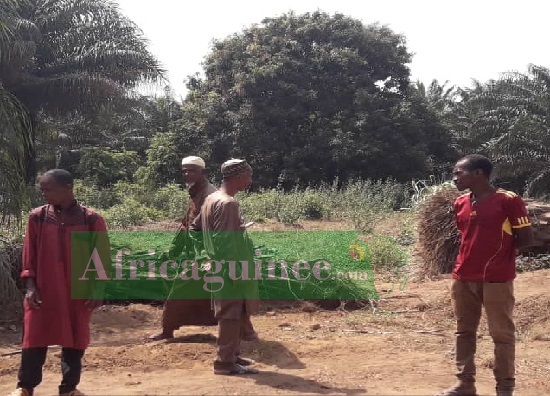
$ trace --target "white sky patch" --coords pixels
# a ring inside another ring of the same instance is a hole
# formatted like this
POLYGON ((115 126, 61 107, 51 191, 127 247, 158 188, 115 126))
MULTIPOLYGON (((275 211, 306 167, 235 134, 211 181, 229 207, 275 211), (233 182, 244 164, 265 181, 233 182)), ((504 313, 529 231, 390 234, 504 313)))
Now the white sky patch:
POLYGON ((201 62, 210 49, 211 39, 222 39, 268 17, 275 17, 291 10, 301 13, 319 10, 332 14, 338 12, 360 20, 365 24, 377 22, 388 26, 397 33, 405 34, 408 50, 414 54, 410 67, 412 81, 419 80, 428 85, 434 77, 442 83, 447 80, 452 84, 469 87, 473 78, 482 82, 499 77, 499 73, 510 71, 526 72, 529 62, 550 68, 550 53, 547 42, 550 35, 550 25, 547 21, 550 9, 550 3, 545 0, 524 0, 520 1, 500 0, 474 0, 453 1, 437 0, 275 0, 192 1, 170 0, 118 0, 121 10, 142 29, 150 43, 150 49, 167 70, 171 86, 178 97, 186 95, 185 81, 186 77, 202 71, 201 62))

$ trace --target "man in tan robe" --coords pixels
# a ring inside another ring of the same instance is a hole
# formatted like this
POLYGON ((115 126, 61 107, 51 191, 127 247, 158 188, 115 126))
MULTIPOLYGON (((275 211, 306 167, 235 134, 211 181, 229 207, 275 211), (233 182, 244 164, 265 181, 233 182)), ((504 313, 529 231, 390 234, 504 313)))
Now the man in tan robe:
POLYGON ((259 305, 258 285, 256 281, 231 279, 229 267, 230 262, 237 267, 237 272, 241 273, 243 266, 248 265, 249 271, 249 278, 253 278, 253 246, 246 232, 246 228, 240 212, 239 204, 234 197, 238 192, 246 189, 251 184, 252 168, 243 160, 229 160, 222 165, 223 182, 220 190, 207 197, 201 210, 200 218, 203 234, 204 254, 207 259, 206 265, 212 267, 212 272, 223 278, 223 290, 213 293, 214 314, 218 322, 217 357, 214 363, 214 374, 256 374, 257 370, 247 367, 255 362, 239 357, 240 342, 250 322, 250 316, 258 311, 259 305))
MULTIPOLYGON (((181 225, 168 253, 169 258, 174 259, 182 255, 189 259, 194 259, 195 252, 188 234, 189 227, 200 213, 201 208, 207 196, 218 190, 208 181, 204 159, 194 156, 189 156, 182 160, 181 169, 183 180, 189 188, 189 195, 188 208, 181 225)), ((148 340, 153 341, 173 338, 175 330, 184 325, 215 325, 216 321, 211 309, 211 302, 208 298, 204 300, 194 299, 179 299, 175 296, 179 287, 186 287, 182 282, 174 284, 169 296, 164 306, 162 318, 162 331, 150 336, 148 340)))

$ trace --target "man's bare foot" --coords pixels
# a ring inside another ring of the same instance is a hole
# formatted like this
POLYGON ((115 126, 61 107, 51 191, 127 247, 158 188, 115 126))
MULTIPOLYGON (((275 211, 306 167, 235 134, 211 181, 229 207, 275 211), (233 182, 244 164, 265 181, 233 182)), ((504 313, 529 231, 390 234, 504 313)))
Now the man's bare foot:
POLYGON ((148 342, 164 340, 175 338, 174 337, 173 331, 172 333, 160 332, 161 333, 156 333, 146 338, 145 341, 148 342))

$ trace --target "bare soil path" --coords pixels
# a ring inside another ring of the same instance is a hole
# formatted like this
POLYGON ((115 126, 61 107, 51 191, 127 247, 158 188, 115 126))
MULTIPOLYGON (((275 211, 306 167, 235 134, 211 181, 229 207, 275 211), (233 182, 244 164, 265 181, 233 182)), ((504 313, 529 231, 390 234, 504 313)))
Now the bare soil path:
MULTIPOLYGON (((359 394, 376 395, 431 395, 453 383, 454 321, 450 306, 449 279, 424 283, 411 283, 402 291, 392 292, 389 297, 380 301, 374 312, 371 308, 353 312, 331 311, 305 312, 301 309, 277 309, 264 302, 264 312, 252 320, 262 340, 258 343, 245 343, 243 354, 256 360, 260 375, 244 377, 215 376, 212 372, 212 362, 215 355, 215 327, 186 327, 179 330, 173 342, 144 343, 141 339, 158 329, 161 308, 144 305, 108 306, 93 315, 93 343, 85 355, 85 365, 80 389, 88 395, 245 395, 252 394, 275 395, 359 394)), ((516 319, 518 330, 517 359, 517 396, 550 396, 550 297, 548 293, 550 269, 519 275, 516 284, 516 319)), ((484 395, 495 395, 492 375, 492 343, 483 319, 478 340, 478 392, 484 395)), ((36 389, 36 396, 56 394, 59 380, 59 349, 52 348, 45 366, 43 383, 36 389)), ((14 388, 20 355, 0 357, 0 394, 8 394, 14 388)), ((5 328, 0 335, 0 353, 19 350, 20 330, 5 328)))

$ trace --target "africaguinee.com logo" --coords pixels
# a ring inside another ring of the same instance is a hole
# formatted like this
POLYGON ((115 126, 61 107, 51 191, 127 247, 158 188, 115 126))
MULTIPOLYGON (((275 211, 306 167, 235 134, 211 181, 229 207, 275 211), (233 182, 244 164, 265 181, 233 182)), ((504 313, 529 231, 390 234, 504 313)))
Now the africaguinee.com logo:
MULTIPOLYGON (((375 299, 380 297, 375 285, 375 269, 382 253, 393 256, 393 283, 403 288, 406 282, 402 275, 401 270, 406 261, 406 255, 398 244, 388 237, 361 239, 359 231, 309 231, 244 233, 240 232, 219 232, 205 237, 196 233, 187 235, 144 231, 112 232, 74 232, 71 241, 71 285, 73 298, 92 298, 139 300, 226 298, 295 299, 375 299), (181 245, 178 254, 171 254, 175 240, 181 245), (165 249, 157 247, 164 242, 165 249)), ((388 268, 379 268, 387 274, 388 268)))

